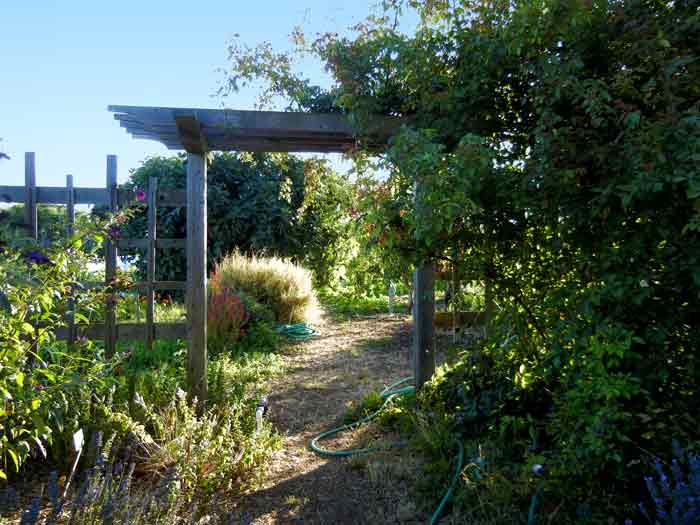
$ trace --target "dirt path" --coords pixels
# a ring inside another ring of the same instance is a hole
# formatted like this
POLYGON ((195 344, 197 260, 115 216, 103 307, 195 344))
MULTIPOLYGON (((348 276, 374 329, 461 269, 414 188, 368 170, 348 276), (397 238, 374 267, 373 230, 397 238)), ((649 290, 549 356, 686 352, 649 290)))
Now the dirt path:
MULTIPOLYGON (((308 450, 308 443, 317 433, 342 422, 343 415, 352 402, 397 380, 410 374, 408 351, 410 336, 409 318, 386 315, 345 321, 336 321, 326 316, 320 326, 321 336, 285 351, 286 373, 270 384, 270 418, 284 438, 281 450, 277 452, 269 467, 264 486, 237 502, 237 511, 243 524, 346 524, 423 522, 407 496, 410 476, 407 472, 387 471, 381 461, 366 457, 353 459, 320 457, 308 450)), ((333 448, 350 447, 357 443, 369 429, 363 429, 323 442, 333 448)))

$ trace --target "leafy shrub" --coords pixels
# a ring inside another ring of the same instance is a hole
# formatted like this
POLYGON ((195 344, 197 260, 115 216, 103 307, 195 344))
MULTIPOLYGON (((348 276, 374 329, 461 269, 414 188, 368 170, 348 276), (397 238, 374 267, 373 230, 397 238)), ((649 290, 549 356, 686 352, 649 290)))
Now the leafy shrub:
POLYGON ((210 284, 212 290, 229 289, 242 292, 269 309, 274 313, 276 321, 282 323, 293 323, 309 320, 316 315, 316 299, 313 291, 311 275, 309 271, 290 261, 276 257, 246 256, 238 252, 233 252, 222 259, 216 266, 210 284))
POLYGON ((85 267, 94 255, 94 249, 99 243, 104 224, 97 222, 80 223, 73 237, 45 250, 30 246, 20 247, 10 242, 1 248, 0 271, 0 400, 0 478, 6 478, 11 471, 17 472, 31 456, 47 458, 49 454, 61 459, 69 446, 72 434, 91 419, 91 410, 105 399, 114 383, 112 376, 118 360, 105 358, 99 347, 81 339, 70 347, 56 340, 55 331, 66 325, 66 303, 70 289, 74 290, 74 315, 78 325, 85 323, 104 300, 102 292, 83 289, 75 283, 85 276, 85 267), (82 239, 93 239, 92 248, 82 239))
MULTIPOLYGON (((208 228, 210 241, 207 245, 210 268, 226 254, 235 249, 248 253, 264 251, 293 259, 312 269, 314 276, 321 285, 331 281, 335 269, 346 255, 346 213, 351 199, 350 185, 346 179, 332 171, 326 161, 315 159, 302 159, 286 154, 256 154, 218 153, 213 155, 207 171, 208 185, 208 228)), ((146 188, 149 177, 158 177, 159 188, 186 189, 186 159, 179 157, 151 157, 132 173, 126 188, 146 188)), ((158 249, 157 280, 185 280, 185 259, 182 250, 158 249)), ((158 230, 163 237, 184 238, 186 233, 186 214, 184 208, 162 209, 158 217, 158 230)), ((145 212, 140 212, 122 228, 124 235, 136 238, 145 237, 147 222, 145 212)), ((145 263, 143 258, 137 262, 140 274, 145 271, 145 263)))
POLYGON ((259 322, 251 325, 247 330, 245 334, 233 347, 233 354, 237 355, 249 353, 266 353, 274 351, 278 349, 280 344, 280 334, 275 330, 274 325, 268 322, 259 322))

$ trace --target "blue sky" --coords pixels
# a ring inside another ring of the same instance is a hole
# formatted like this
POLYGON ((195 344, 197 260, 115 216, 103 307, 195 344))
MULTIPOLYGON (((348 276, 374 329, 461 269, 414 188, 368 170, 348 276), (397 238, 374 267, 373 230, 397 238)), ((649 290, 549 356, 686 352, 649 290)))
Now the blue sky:
MULTIPOLYGON (((104 186, 106 154, 118 154, 120 183, 146 156, 168 152, 157 142, 131 139, 107 110, 108 104, 198 107, 219 107, 220 101, 213 96, 223 75, 216 70, 227 67, 227 42, 238 32, 241 41, 251 45, 267 39, 280 49, 289 47, 288 34, 299 23, 311 34, 328 31, 342 32, 370 12, 377 0, 202 0, 198 2, 175 0, 123 0, 116 2, 73 0, 4 1, 0 14, 0 138, 0 149, 13 159, 0 161, 0 184, 21 185, 24 180, 23 152, 34 151, 37 157, 37 184, 62 187, 67 173, 73 174, 76 186, 104 186)), ((256 92, 248 90, 227 99, 227 107, 252 110, 256 92)), ((312 79, 325 81, 320 67, 309 63, 307 72, 312 79)))

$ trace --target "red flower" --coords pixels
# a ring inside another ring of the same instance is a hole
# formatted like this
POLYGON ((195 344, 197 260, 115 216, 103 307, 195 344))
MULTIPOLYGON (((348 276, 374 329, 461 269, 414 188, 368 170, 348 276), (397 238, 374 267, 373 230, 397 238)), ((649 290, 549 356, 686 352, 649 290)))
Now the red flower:
POLYGON ((141 189, 137 189, 135 193, 136 195, 137 200, 142 201, 144 201, 146 197, 146 195, 145 191, 141 189))

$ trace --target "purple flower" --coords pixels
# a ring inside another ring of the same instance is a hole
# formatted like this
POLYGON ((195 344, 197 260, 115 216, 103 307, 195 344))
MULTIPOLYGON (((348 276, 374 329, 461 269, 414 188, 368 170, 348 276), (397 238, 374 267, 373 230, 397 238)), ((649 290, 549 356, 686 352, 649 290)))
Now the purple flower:
POLYGON ((54 263, 44 254, 38 251, 30 251, 25 254, 25 257, 29 263, 54 265, 54 263))
POLYGON ((146 197, 146 195, 145 191, 141 189, 137 189, 135 193, 136 195, 137 200, 142 201, 144 201, 146 197))
POLYGON ((111 225, 108 230, 108 234, 111 239, 116 239, 119 237, 120 229, 118 225, 111 225))

